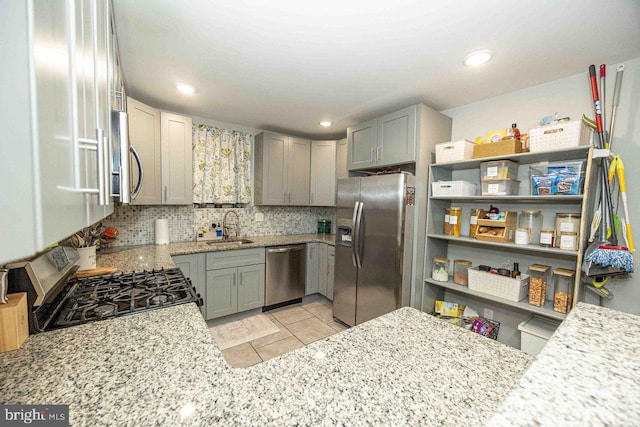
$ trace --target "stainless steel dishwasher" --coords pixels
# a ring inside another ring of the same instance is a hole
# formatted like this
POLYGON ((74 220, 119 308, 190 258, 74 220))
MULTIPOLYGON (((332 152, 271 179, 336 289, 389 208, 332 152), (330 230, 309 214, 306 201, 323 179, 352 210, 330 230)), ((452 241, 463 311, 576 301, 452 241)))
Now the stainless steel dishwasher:
POLYGON ((306 244, 293 245, 270 247, 266 248, 266 277, 265 306, 269 306, 301 298, 305 295, 306 279, 306 244))

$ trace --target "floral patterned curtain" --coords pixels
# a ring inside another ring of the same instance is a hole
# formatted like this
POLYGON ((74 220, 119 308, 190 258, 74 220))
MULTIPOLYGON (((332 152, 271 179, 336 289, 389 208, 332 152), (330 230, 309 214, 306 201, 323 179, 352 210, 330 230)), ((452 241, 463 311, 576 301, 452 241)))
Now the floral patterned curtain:
POLYGON ((251 135, 243 132, 226 130, 204 125, 193 125, 193 203, 249 203, 251 199, 251 135))

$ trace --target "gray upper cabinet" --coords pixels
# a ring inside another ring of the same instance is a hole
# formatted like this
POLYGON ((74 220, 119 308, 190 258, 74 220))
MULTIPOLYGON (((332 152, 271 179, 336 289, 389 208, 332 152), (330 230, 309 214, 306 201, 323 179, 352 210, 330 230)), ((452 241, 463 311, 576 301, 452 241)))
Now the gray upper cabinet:
POLYGON ((255 166, 254 183, 255 195, 254 202, 258 205, 309 205, 310 167, 310 160, 311 152, 309 140, 268 132, 262 132, 255 137, 255 166))
POLYGON ((193 203, 192 152, 192 118, 169 113, 161 112, 160 118, 161 128, 160 137, 161 141, 162 179, 163 186, 162 191, 163 204, 174 205, 187 205, 193 203))
POLYGON ((344 139, 337 141, 336 154, 336 180, 348 178, 349 176, 347 164, 348 154, 348 139, 344 137, 344 139))
POLYGON ((11 136, 10 152, 1 151, 0 168, 6 178, 4 200, 10 201, 0 211, 4 245, 0 245, 0 264, 31 256, 111 212, 113 207, 99 206, 98 191, 108 201, 109 186, 98 187, 99 168, 105 174, 100 182, 107 182, 106 155, 104 163, 98 164, 97 152, 106 152, 108 140, 107 104, 103 105, 108 94, 106 61, 106 36, 110 19, 107 0, 67 2, 55 1, 23 2, 4 2, 0 21, 0 39, 12 41, 3 45, 5 57, 12 59, 3 62, 2 95, 0 102, 5 135, 11 136))
MULTIPOLYGON (((128 96, 127 101, 127 109, 129 117, 129 133, 130 141, 140 155, 142 163, 144 176, 142 187, 138 196, 131 204, 144 205, 187 205, 193 203, 192 190, 192 118, 159 111, 128 96)), ((138 182, 138 175, 137 168, 132 167, 132 183, 138 182)))
POLYGON ((368 168, 376 165, 375 157, 378 144, 377 131, 378 133, 377 120, 375 119, 347 129, 348 149, 348 169, 351 170, 368 168))
POLYGON ((417 107, 415 105, 381 117, 377 119, 377 128, 378 146, 377 161, 378 165, 391 165, 412 162, 416 160, 416 123, 417 107))
MULTIPOLYGON (((127 101, 127 107, 129 126, 129 137, 130 143, 140 155, 144 175, 143 184, 138 195, 130 204, 143 205, 162 205, 161 161, 160 128, 160 115, 159 111, 128 96, 127 101)), ((131 183, 137 183, 139 178, 137 169, 132 163, 131 172, 131 183)))
POLYGON ((410 107, 397 111, 348 129, 348 170, 356 170, 407 163, 416 161, 416 140, 417 104, 410 107))
POLYGON ((310 204, 310 167, 311 145, 310 141, 301 138, 289 137, 288 152, 288 161, 286 168, 288 175, 287 181, 288 183, 288 205, 294 205, 301 206, 310 204))
POLYGON ((336 188, 336 141, 311 141, 311 167, 310 190, 310 206, 335 206, 336 188))

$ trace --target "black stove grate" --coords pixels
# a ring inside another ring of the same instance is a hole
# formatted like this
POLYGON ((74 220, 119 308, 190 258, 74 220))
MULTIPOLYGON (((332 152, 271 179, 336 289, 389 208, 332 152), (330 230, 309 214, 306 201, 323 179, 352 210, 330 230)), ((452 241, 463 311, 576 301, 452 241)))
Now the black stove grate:
MULTIPOLYGON (((77 325, 169 306, 194 302, 201 306, 203 301, 189 280, 183 274, 179 268, 173 268, 97 277, 78 280, 70 283, 65 288, 60 310, 56 313, 53 321, 47 322, 50 326, 46 329, 53 329, 77 325)), ((41 308, 46 311, 46 307, 41 308)))

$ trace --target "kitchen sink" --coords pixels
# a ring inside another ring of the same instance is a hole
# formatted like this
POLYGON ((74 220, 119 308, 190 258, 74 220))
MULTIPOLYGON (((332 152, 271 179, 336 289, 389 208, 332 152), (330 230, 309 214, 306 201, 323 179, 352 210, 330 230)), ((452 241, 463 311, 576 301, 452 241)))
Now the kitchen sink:
POLYGON ((211 245, 232 244, 237 244, 239 245, 253 243, 253 241, 248 239, 238 239, 236 240, 221 240, 211 241, 206 244, 211 245))

